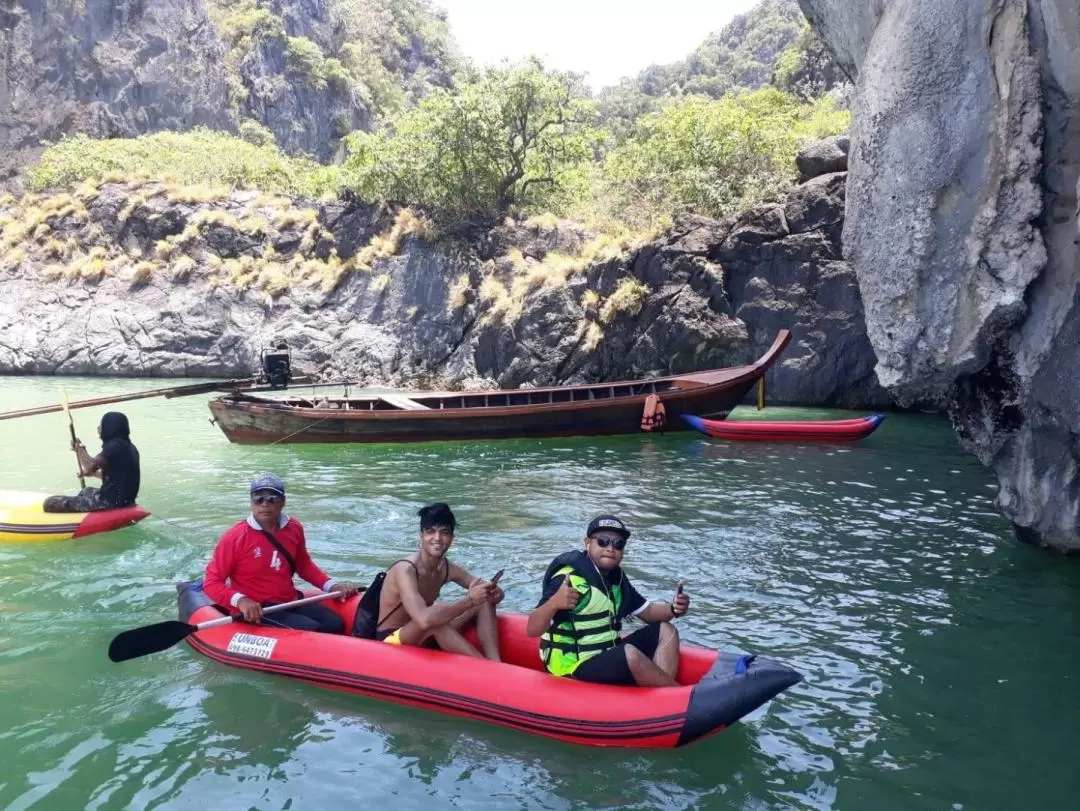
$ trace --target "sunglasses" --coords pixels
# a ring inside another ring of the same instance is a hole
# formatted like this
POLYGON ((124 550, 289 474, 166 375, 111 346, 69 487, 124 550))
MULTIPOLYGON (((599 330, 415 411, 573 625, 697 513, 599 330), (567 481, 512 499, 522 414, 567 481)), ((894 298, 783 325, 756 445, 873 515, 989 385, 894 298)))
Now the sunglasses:
POLYGON ((626 544, 626 539, 622 538, 615 538, 608 536, 594 536, 594 539, 601 548, 613 547, 617 551, 623 551, 626 544))
POLYGON ((275 494, 269 494, 265 495, 256 495, 251 498, 252 502, 257 505, 268 504, 275 504, 282 500, 282 496, 275 494))

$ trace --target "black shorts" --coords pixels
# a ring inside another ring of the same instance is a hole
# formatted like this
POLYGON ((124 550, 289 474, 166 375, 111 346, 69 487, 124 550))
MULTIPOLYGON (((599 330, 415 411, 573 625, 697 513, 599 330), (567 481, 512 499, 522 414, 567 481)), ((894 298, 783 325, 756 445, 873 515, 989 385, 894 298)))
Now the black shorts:
POLYGON ((659 642, 661 623, 653 623, 639 629, 621 640, 613 647, 582 662, 571 675, 578 680, 596 683, 624 686, 637 686, 633 677, 623 647, 628 644, 634 646, 651 659, 655 655, 659 642))

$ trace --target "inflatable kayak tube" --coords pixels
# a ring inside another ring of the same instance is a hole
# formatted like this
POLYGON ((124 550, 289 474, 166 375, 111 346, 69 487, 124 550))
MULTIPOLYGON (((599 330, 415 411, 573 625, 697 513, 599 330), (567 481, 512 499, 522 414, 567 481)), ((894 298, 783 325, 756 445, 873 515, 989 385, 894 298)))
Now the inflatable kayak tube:
MULTIPOLYGON (((403 647, 350 636, 359 595, 342 602, 332 599, 319 603, 339 613, 346 622, 346 635, 335 635, 235 622, 198 631, 185 640, 198 652, 223 664, 285 676, 315 685, 470 718, 572 743, 604 747, 670 748, 683 746, 721 731, 803 678, 796 670, 765 658, 728 654, 683 644, 677 688, 645 688, 596 685, 553 676, 544 671, 538 655, 538 639, 525 636, 526 616, 500 612, 498 619, 502 663, 422 648, 403 647)), ((224 616, 196 583, 177 584, 180 621, 196 624, 224 616)), ((475 633, 467 635, 476 644, 475 633)))
POLYGON ((710 420, 683 413, 682 418, 695 429, 711 437, 733 440, 752 441, 856 441, 870 435, 885 419, 885 415, 875 415, 845 420, 797 421, 766 421, 710 420))
POLYGON ((47 494, 21 491, 0 491, 0 542, 42 542, 67 540, 115 530, 131 525, 150 515, 149 511, 137 506, 84 513, 47 513, 42 510, 47 494))

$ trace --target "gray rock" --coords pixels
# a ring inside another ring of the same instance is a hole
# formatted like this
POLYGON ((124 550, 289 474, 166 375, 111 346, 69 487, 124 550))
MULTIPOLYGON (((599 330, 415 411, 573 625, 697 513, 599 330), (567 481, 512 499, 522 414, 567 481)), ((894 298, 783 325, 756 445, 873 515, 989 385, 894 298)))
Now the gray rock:
POLYGON ((554 252, 573 255, 579 252, 588 236, 578 224, 568 221, 561 221, 553 228, 543 228, 527 221, 523 222, 508 221, 485 232, 481 238, 480 257, 486 260, 504 256, 513 248, 517 248, 526 257, 541 260, 549 253, 554 252))
POLYGON ((845 135, 839 135, 810 144, 799 151, 796 157, 796 164, 800 174, 800 183, 827 173, 846 172, 848 168, 847 158, 849 149, 849 138, 845 135))
POLYGON ((725 289, 734 315, 748 325, 753 355, 765 350, 780 326, 792 329, 792 342, 767 382, 770 401, 781 403, 810 403, 851 408, 886 407, 892 402, 873 374, 876 358, 866 335, 862 305, 853 268, 843 259, 841 239, 844 211, 845 173, 821 176, 796 189, 783 207, 765 207, 750 212, 709 255, 722 269, 725 289), (787 233, 778 233, 750 249, 745 235, 754 233, 755 243, 765 229, 755 226, 755 220, 774 221, 779 211, 787 233))
MULTIPOLYGON (((308 153, 325 162, 333 158, 340 138, 354 130, 371 128, 374 114, 358 93, 330 82, 319 84, 310 77, 289 69, 285 41, 280 39, 262 39, 255 42, 251 51, 240 65, 241 78, 249 93, 242 110, 244 116, 261 122, 271 130, 278 145, 291 154, 308 153)), ((286 31, 291 35, 312 34, 313 23, 321 18, 289 14, 285 16, 286 31)), ((329 25, 324 15, 322 25, 329 25)))
MULTIPOLYGON (((17 174, 41 154, 44 142, 79 133, 97 137, 130 137, 164 130, 183 131, 199 125, 235 133, 242 118, 254 119, 269 128, 279 145, 291 154, 308 153, 326 162, 343 156, 342 136, 355 129, 369 129, 374 122, 372 92, 361 82, 336 82, 334 77, 310 76, 295 61, 290 65, 285 37, 265 25, 246 37, 251 44, 239 65, 237 98, 229 99, 226 47, 215 24, 209 19, 205 0, 19 0, 0 4, 0 186, 21 191, 25 180, 17 174)), ((329 0, 275 0, 259 7, 279 16, 286 37, 307 37, 327 54, 340 52, 343 33, 329 0)), ((407 95, 415 99, 433 86, 451 86, 448 57, 418 38, 390 46, 396 52, 390 69, 403 71, 407 95)), ((421 8, 417 20, 430 13, 421 8)))
POLYGON ((857 76, 879 21, 886 7, 897 0, 798 0, 801 9, 840 67, 853 79, 857 76))
POLYGON ((877 376, 901 402, 926 401, 946 404, 965 444, 997 472, 1001 487, 998 504, 1023 539, 1066 550, 1080 550, 1079 441, 1075 432, 1080 271, 1076 192, 1080 171, 1080 9, 1074 0, 913 0, 865 3, 852 0, 799 0, 809 19, 841 62, 858 71, 844 248, 858 275, 870 338, 878 359, 877 376))
POLYGON ((356 201, 317 205, 298 199, 291 212, 250 211, 257 201, 248 193, 199 207, 175 201, 160 184, 105 184, 87 205, 85 218, 50 219, 58 245, 73 239, 84 262, 96 251, 109 251, 113 263, 99 282, 46 280, 48 239, 26 242, 27 258, 13 265, 0 250, 0 371, 24 373, 245 376, 256 367, 260 350, 275 338, 288 339, 298 371, 378 385, 453 387, 542 385, 632 378, 740 364, 761 355, 781 328, 792 328, 795 338, 788 356, 771 374, 770 401, 874 407, 888 402, 872 382, 872 360, 852 271, 840 257, 844 175, 825 175, 802 186, 788 199, 721 222, 699 217, 685 217, 653 243, 560 276, 542 273, 539 259, 510 260, 513 249, 544 259, 554 253, 576 255, 588 235, 568 222, 550 230, 517 224, 500 226, 474 240, 450 239, 434 244, 414 234, 403 239, 398 253, 370 260, 370 268, 349 272, 328 291, 301 278, 301 269, 314 262, 323 240, 347 261, 393 228, 394 212, 356 201), (292 275, 284 291, 274 296, 261 275, 272 262, 292 275), (149 271, 140 284, 132 284, 132 271, 140 260, 149 271), (315 223, 292 224, 304 210, 315 211, 315 223), (245 218, 262 216, 265 231, 244 226, 245 218), (509 298, 491 294, 502 283, 509 298), (126 257, 115 258, 117 245, 125 245, 126 257))
POLYGON ((201 0, 157 0, 148 3, 131 0, 88 0, 84 3, 57 4, 48 0, 23 0, 0 9, 0 111, 0 182, 39 154, 41 141, 79 132, 99 137, 127 137, 162 129, 184 130, 200 124, 218 128, 231 126, 227 109, 223 47, 201 0))

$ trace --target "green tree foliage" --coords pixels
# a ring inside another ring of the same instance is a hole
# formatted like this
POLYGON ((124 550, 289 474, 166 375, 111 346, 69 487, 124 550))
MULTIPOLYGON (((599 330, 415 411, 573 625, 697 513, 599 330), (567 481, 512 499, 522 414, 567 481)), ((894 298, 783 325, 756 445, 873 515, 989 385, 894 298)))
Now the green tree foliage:
MULTIPOLYGON (((38 164, 28 176, 34 190, 71 190, 84 181, 99 183, 106 179, 143 177, 167 180, 187 185, 219 185, 234 189, 255 189, 284 192, 305 196, 319 196, 336 192, 340 184, 339 168, 320 165, 313 161, 285 156, 273 143, 258 145, 228 134, 197 128, 186 133, 162 132, 129 139, 92 139, 80 134, 49 145, 38 164)), ((258 137, 260 131, 249 126, 247 134, 258 137)))
POLYGON ((444 13, 433 6, 430 0, 327 0, 327 19, 302 18, 288 10, 290 4, 268 0, 208 0, 209 12, 227 46, 226 62, 230 101, 237 110, 243 111, 250 95, 241 67, 256 46, 279 42, 285 47, 286 69, 290 79, 302 81, 321 91, 331 85, 337 91, 353 91, 376 114, 391 115, 426 94, 434 86, 450 86, 458 58, 444 13))
POLYGON ((702 94, 717 98, 733 89, 753 89, 768 86, 776 59, 797 37, 805 20, 795 0, 764 0, 746 14, 736 16, 726 27, 711 35, 684 61, 676 65, 670 88, 685 94, 702 94))
POLYGON ((531 211, 564 205, 567 199, 581 193, 589 162, 593 159, 596 134, 592 127, 595 116, 592 102, 585 98, 579 80, 570 74, 546 71, 536 59, 515 66, 479 72, 463 81, 456 92, 436 91, 413 109, 398 116, 389 131, 374 134, 357 132, 347 139, 349 155, 345 165, 346 175, 364 197, 422 205, 442 220, 502 216, 512 210, 531 211))
POLYGON ((449 30, 445 12, 435 7, 430 0, 331 0, 331 15, 336 33, 332 47, 335 55, 354 71, 355 78, 364 85, 373 98, 398 103, 397 107, 380 108, 380 112, 397 113, 406 102, 415 103, 434 87, 450 87, 460 57, 449 30), (388 76, 398 92, 390 93, 386 87, 388 76))
POLYGON ((274 145, 276 143, 274 135, 268 128, 256 121, 251 119, 243 119, 239 125, 239 133, 241 138, 248 143, 258 146, 274 145))
POLYGON ((822 42, 808 24, 804 24, 799 36, 777 59, 771 78, 772 85, 785 92, 793 93, 801 99, 808 101, 818 97, 847 79, 822 42))
POLYGON ((617 86, 604 89, 599 95, 599 109, 602 121, 619 140, 628 135, 639 115, 655 108, 658 100, 671 96, 703 95, 716 99, 733 90, 762 88, 769 85, 779 58, 798 38, 806 23, 796 0, 764 0, 747 13, 737 16, 721 29, 711 34, 686 59, 671 64, 650 66, 631 79, 625 79, 617 86))
POLYGON ((714 100, 702 95, 670 100, 659 111, 643 116, 632 136, 608 155, 604 168, 608 199, 635 225, 651 224, 659 213, 693 212, 716 217, 731 213, 780 192, 792 181, 795 154, 805 143, 848 130, 851 114, 838 109, 827 96, 809 105, 772 87, 754 91, 742 91, 714 100))
POLYGON ((287 70, 292 79, 298 78, 305 81, 313 87, 321 90, 326 88, 327 82, 327 59, 322 50, 316 43, 306 37, 288 37, 286 50, 287 70))

